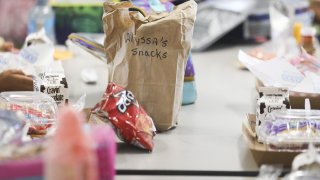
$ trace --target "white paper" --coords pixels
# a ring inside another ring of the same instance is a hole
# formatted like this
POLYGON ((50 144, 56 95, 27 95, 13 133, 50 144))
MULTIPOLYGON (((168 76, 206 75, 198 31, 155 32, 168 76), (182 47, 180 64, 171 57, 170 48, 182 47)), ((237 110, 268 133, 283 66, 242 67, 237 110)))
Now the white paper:
POLYGON ((255 65, 252 67, 254 68, 257 74, 258 72, 257 76, 263 83, 263 80, 267 78, 268 82, 273 82, 273 86, 278 87, 283 87, 292 88, 294 87, 304 79, 304 77, 300 71, 299 71, 292 65, 288 62, 283 59, 276 59, 274 60, 266 61, 261 64, 255 65))
POLYGON ((238 57, 240 61, 266 86, 285 87, 289 88, 290 89, 294 87, 304 79, 304 77, 302 73, 292 65, 284 59, 278 58, 272 59, 274 60, 263 61, 248 55, 242 51, 240 49, 238 57))
POLYGON ((315 93, 320 93, 320 76, 312 72, 305 72, 305 77, 303 81, 299 83, 296 87, 292 88, 292 91, 299 92, 310 93, 317 94, 315 93))
POLYGON ((260 60, 249 55, 241 50, 239 50, 238 57, 239 61, 243 64, 248 68, 252 67, 254 65, 259 64, 264 62, 260 60))

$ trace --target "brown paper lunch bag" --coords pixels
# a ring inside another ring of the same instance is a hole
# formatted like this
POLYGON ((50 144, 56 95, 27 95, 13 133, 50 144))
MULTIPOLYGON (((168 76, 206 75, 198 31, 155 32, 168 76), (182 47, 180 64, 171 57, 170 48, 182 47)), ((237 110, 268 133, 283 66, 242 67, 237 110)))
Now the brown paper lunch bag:
POLYGON ((178 118, 179 111, 181 107, 182 95, 185 68, 191 45, 193 30, 196 14, 197 4, 192 0, 184 3, 174 8, 173 12, 167 13, 153 14, 149 16, 144 16, 141 12, 136 10, 131 2, 122 2, 118 3, 104 2, 104 13, 103 18, 104 30, 106 37, 104 43, 105 51, 107 58, 109 64, 114 64, 110 76, 110 80, 124 87, 128 90, 133 92, 146 111, 153 119, 158 131, 164 131, 176 126, 178 118))

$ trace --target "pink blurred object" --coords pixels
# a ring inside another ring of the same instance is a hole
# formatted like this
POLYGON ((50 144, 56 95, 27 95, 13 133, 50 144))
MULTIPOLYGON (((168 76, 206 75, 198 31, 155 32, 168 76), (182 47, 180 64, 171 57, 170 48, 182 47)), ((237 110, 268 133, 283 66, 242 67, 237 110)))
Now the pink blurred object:
MULTIPOLYGON (((99 146, 95 148, 95 152, 98 160, 98 166, 97 171, 98 169, 99 180, 113 180, 115 175, 115 160, 116 148, 114 131, 107 125, 101 126, 93 126, 90 132, 91 136, 97 144, 99 146)), ((44 169, 43 158, 40 156, 33 158, 29 158, 18 160, 0 162, 0 179, 18 179, 20 180, 32 178, 36 178, 43 179, 42 177, 44 174, 44 169)))
POLYGON ((114 132, 112 128, 108 125, 101 125, 97 126, 93 126, 91 132, 92 136, 97 143, 98 145, 97 152, 98 156, 99 178, 101 180, 113 180, 115 176, 115 166, 116 146, 116 140, 114 132))
POLYGON ((83 128, 84 117, 69 107, 63 107, 59 113, 56 132, 52 140, 49 144, 45 152, 45 179, 48 180, 98 180, 98 167, 96 154, 94 152, 94 142, 90 136, 86 134, 83 128))
POLYGON ((43 156, 37 156, 37 157, 6 161, 0 161, 0 179, 13 179, 20 180, 33 178, 40 179, 53 179, 73 179, 82 180, 80 179, 92 180, 96 179, 103 180, 113 180, 115 175, 115 161, 116 147, 114 131, 108 125, 94 126, 90 128, 90 133, 85 132, 83 127, 83 117, 78 113, 66 107, 60 114, 56 133, 43 156))
POLYGON ((1 162, 0 165, 0 179, 19 179, 35 177, 41 177, 43 173, 43 162, 41 158, 39 157, 35 157, 37 158, 30 158, 26 159, 9 161, 1 162))
POLYGON ((301 72, 304 74, 304 72, 309 71, 319 74, 320 74, 320 60, 319 60, 315 57, 309 54, 303 49, 302 50, 301 54, 297 57, 294 58, 290 60, 290 63, 296 67, 301 72))

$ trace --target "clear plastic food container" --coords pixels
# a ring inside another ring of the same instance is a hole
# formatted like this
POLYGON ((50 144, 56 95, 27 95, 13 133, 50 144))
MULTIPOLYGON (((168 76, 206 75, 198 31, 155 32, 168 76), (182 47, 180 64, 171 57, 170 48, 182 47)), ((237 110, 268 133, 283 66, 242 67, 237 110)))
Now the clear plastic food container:
POLYGON ((56 121, 57 104, 51 97, 47 95, 40 92, 18 91, 16 92, 4 92, 0 93, 0 109, 4 109, 18 112, 22 112, 24 116, 23 120, 26 124, 30 126, 28 134, 32 136, 41 136, 46 134, 49 128, 53 127, 56 121))
POLYGON ((269 148, 274 149, 281 150, 300 151, 308 148, 308 144, 311 143, 316 147, 320 147, 320 110, 286 110, 288 111, 274 112, 270 113, 267 117, 265 122, 263 122, 257 133, 259 141, 263 143, 268 145, 269 148))

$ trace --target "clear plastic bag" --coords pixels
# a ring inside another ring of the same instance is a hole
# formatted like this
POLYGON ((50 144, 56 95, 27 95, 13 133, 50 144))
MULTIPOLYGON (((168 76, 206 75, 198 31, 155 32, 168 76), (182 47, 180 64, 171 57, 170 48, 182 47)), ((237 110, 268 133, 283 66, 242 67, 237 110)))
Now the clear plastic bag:
POLYGON ((278 180, 278 178, 280 175, 282 171, 282 167, 279 165, 263 165, 260 167, 259 174, 257 180, 278 180))
POLYGON ((307 151, 296 156, 292 164, 292 172, 284 177, 285 180, 315 180, 320 179, 320 156, 317 152, 315 148, 312 144, 309 144, 309 148, 307 151))
POLYGON ((2 163, 2 160, 6 160, 19 159, 24 157, 28 157, 38 155, 45 145, 46 138, 36 139, 31 139, 27 134, 29 128, 30 128, 29 124, 24 122, 24 114, 20 112, 13 111, 0 109, 0 150, 1 148, 0 155, 0 163, 2 163))

